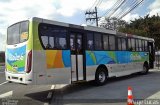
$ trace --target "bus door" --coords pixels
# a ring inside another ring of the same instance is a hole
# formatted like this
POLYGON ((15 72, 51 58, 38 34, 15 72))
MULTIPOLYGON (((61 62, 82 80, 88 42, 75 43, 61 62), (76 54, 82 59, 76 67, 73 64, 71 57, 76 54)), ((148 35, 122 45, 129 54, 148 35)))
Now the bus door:
POLYGON ((80 33, 70 33, 70 41, 71 57, 71 79, 72 83, 74 81, 83 80, 83 54, 82 41, 83 37, 82 39, 82 34, 80 33))
POLYGON ((154 62, 155 58, 154 60, 155 55, 154 52, 154 43, 152 42, 148 42, 148 46, 149 54, 149 66, 150 68, 154 68, 154 62))

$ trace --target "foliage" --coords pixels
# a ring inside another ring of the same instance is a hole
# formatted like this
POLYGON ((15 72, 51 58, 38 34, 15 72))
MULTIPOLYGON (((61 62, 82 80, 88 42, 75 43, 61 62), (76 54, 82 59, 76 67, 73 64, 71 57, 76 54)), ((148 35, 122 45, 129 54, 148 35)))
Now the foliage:
POLYGON ((119 30, 121 32, 133 34, 137 35, 142 36, 153 38, 154 38, 155 42, 156 48, 160 49, 160 17, 157 13, 157 15, 149 16, 149 14, 143 17, 143 18, 141 17, 138 19, 133 20, 135 21, 131 21, 131 23, 128 23, 124 26, 126 27, 119 27, 118 31, 119 30))
POLYGON ((4 52, 0 52, 0 63, 4 63, 5 61, 5 53, 4 52))
POLYGON ((121 27, 124 28, 126 24, 127 23, 123 20, 118 19, 114 17, 110 18, 106 18, 101 21, 100 26, 101 27, 103 27, 107 29, 117 30, 118 29, 121 27))

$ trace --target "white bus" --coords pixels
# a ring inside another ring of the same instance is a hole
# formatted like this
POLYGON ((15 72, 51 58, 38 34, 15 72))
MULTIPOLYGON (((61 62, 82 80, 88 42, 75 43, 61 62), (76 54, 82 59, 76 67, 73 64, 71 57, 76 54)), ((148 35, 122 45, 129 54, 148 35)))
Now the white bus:
POLYGON ((105 84, 108 77, 117 77, 131 74, 136 72, 140 72, 145 74, 148 73, 149 68, 153 68, 154 56, 154 40, 150 38, 127 34, 121 33, 115 31, 97 27, 89 26, 82 26, 70 24, 38 18, 34 17, 34 18, 16 23, 8 27, 7 35, 6 56, 6 80, 9 81, 27 84, 60 84, 65 83, 69 84, 74 82, 95 80, 95 84, 101 85, 105 84))

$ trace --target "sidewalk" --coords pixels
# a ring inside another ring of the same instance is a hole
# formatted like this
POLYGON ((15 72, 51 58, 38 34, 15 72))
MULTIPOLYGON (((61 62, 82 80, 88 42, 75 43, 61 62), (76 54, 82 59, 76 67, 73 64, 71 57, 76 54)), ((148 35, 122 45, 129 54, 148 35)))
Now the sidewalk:
POLYGON ((5 66, 3 65, 4 66, 0 65, 0 73, 3 73, 5 70, 5 66))

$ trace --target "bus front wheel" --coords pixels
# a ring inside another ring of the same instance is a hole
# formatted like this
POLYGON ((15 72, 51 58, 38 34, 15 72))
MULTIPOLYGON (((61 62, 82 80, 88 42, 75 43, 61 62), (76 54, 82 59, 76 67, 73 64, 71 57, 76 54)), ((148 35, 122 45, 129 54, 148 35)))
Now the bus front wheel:
POLYGON ((106 69, 102 67, 99 67, 97 71, 96 72, 95 77, 95 81, 96 85, 101 86, 105 84, 107 79, 107 75, 108 77, 106 69))

